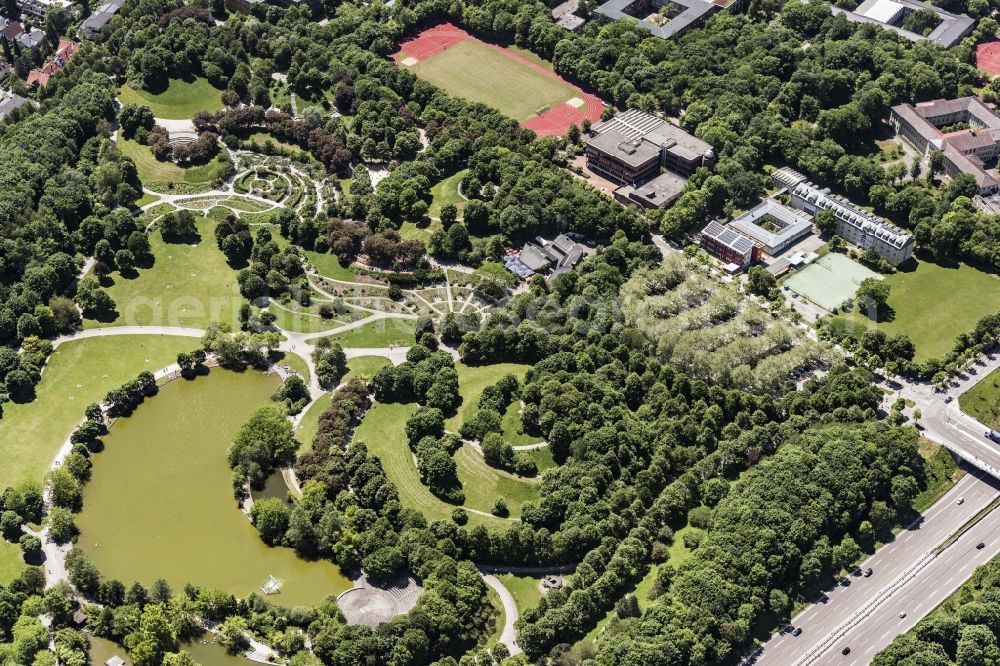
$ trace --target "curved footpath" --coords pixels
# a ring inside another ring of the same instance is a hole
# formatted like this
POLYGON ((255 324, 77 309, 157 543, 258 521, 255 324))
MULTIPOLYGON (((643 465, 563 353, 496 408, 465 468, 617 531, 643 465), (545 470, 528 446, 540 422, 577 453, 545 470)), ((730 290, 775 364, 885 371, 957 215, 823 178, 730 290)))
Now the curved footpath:
POLYGON ((491 574, 480 572, 484 582, 497 593, 503 606, 505 620, 499 641, 506 646, 511 656, 519 654, 523 651, 516 643, 516 635, 515 624, 519 616, 515 601, 511 593, 496 577, 491 574))

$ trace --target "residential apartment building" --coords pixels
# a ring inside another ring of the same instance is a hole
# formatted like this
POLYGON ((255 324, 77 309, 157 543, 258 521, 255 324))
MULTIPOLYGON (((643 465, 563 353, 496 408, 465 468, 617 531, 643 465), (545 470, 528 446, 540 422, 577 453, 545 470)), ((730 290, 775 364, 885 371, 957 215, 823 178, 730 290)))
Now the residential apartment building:
POLYGON ((843 198, 832 194, 828 188, 822 188, 809 182, 805 176, 789 168, 782 168, 774 173, 772 177, 776 185, 787 190, 792 208, 804 211, 814 220, 819 210, 830 210, 836 218, 836 233, 852 244, 864 250, 874 247, 881 257, 895 265, 905 262, 912 256, 914 244, 912 235, 880 217, 860 208, 843 198))

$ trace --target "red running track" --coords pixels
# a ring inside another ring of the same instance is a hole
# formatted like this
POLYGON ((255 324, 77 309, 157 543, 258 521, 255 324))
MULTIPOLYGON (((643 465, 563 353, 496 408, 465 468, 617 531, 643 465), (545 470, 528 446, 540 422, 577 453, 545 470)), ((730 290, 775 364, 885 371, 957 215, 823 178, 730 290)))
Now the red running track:
MULTIPOLYGON (((500 46, 476 40, 520 64, 548 78, 559 81, 576 92, 576 96, 585 101, 583 106, 576 108, 566 103, 559 104, 540 114, 527 119, 520 124, 524 127, 530 129, 540 136, 563 136, 572 124, 576 124, 579 128, 585 118, 594 123, 598 122, 605 105, 597 96, 585 92, 577 86, 569 83, 553 72, 500 46)), ((416 36, 402 43, 393 57, 398 63, 404 56, 414 58, 418 61, 425 60, 466 39, 475 39, 469 33, 450 23, 444 23, 427 29, 416 36)))
POLYGON ((976 60, 978 68, 994 75, 1000 74, 1000 41, 991 41, 978 45, 976 53, 976 60))
POLYGON ((393 57, 398 61, 402 54, 414 58, 418 61, 422 61, 445 50, 449 46, 453 45, 472 37, 467 32, 449 23, 445 23, 427 29, 416 36, 402 43, 399 50, 393 57))

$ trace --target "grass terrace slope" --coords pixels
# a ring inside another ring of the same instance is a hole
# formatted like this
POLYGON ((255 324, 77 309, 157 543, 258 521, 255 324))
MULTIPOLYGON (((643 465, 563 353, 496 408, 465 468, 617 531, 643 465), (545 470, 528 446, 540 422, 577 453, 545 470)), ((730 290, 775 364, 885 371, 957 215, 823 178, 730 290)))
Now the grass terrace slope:
POLYGON ((547 67, 503 48, 474 39, 462 30, 449 24, 443 24, 429 29, 402 44, 395 57, 399 64, 410 69, 419 77, 439 87, 452 95, 494 107, 542 136, 563 134, 571 124, 579 124, 587 117, 593 122, 599 120, 603 105, 599 98, 588 94, 566 82, 547 67))
POLYGON ((170 80, 166 88, 162 91, 155 93, 125 85, 119 91, 119 100, 124 104, 134 104, 148 106, 155 117, 167 119, 189 119, 198 111, 202 110, 214 112, 222 109, 221 91, 213 86, 205 78, 195 78, 189 81, 178 79, 170 80))

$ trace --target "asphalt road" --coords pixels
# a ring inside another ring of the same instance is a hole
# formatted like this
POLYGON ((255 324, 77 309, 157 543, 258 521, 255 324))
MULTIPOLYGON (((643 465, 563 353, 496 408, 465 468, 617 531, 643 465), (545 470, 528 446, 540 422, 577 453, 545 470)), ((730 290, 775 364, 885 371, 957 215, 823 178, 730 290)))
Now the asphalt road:
MULTIPOLYGON (((1000 483, 977 470, 976 474, 967 473, 956 485, 909 527, 859 566, 861 570, 873 568, 872 577, 850 576, 848 586, 841 585, 827 592, 826 599, 807 608, 793 619, 791 624, 802 629, 801 635, 777 634, 762 646, 763 650, 755 663, 760 665, 791 666, 820 645, 834 632, 864 609, 876 595, 947 539, 958 528, 1000 495, 1000 483), (964 503, 958 504, 959 497, 964 497, 964 503)), ((871 627, 880 626, 883 614, 898 621, 897 598, 915 591, 918 597, 928 589, 941 592, 942 599, 970 575, 973 567, 959 580, 959 569, 951 571, 956 559, 962 562, 962 541, 952 546, 921 570, 916 578, 876 609, 874 617, 881 619, 876 626, 872 618, 847 634, 847 642, 838 639, 815 663, 834 663, 831 656, 842 657, 837 651, 852 642, 859 650, 852 653, 853 659, 843 663, 863 662, 863 647, 871 646, 868 658, 891 641, 896 634, 891 631, 884 638, 885 628, 875 632, 871 627), (874 634, 874 638, 856 633, 863 630, 874 634)), ((978 552, 976 563, 983 563, 993 554, 1000 552, 1000 535, 988 541, 984 530, 991 526, 1000 531, 1000 510, 995 510, 973 530, 968 538, 987 542, 987 548, 978 552)), ((911 602, 907 619, 914 623, 937 604, 928 598, 923 603, 911 602)), ((899 633, 911 625, 898 624, 899 633)))
POLYGON ((902 587, 868 617, 834 643, 833 649, 826 653, 818 663, 857 666, 870 663, 876 653, 888 646, 896 636, 909 630, 971 576, 976 568, 986 563, 1000 552, 1000 509, 995 509, 923 569, 918 576, 902 587), (845 656, 841 653, 844 647, 851 647, 851 653, 845 656), (986 545, 979 551, 975 546, 981 542, 986 545), (900 618, 899 613, 906 613, 906 618, 900 618))

